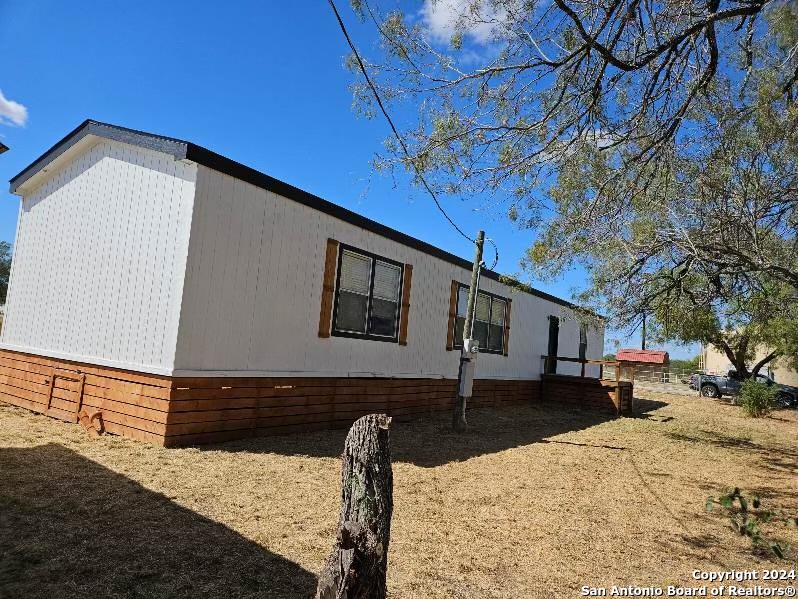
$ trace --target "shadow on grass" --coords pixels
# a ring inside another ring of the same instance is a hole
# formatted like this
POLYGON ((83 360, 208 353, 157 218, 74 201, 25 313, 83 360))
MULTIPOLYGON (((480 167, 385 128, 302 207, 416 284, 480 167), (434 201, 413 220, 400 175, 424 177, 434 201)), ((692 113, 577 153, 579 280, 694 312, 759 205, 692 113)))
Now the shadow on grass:
POLYGON ((762 458, 762 463, 763 467, 775 473, 782 474, 792 474, 798 476, 798 457, 792 456, 766 456, 762 458))
POLYGON ((121 475, 54 443, 31 448, 2 448, 0 452, 0 597, 35 599, 91 597, 135 598, 175 598, 179 597, 228 598, 297 597, 312 596, 316 578, 296 564, 270 552, 228 528, 187 509, 121 475))
POLYGON ((701 436, 683 434, 674 432, 666 433, 666 436, 674 440, 696 443, 701 443, 717 447, 732 449, 737 449, 753 453, 760 453, 789 460, 794 460, 798 459, 798 451, 766 445, 754 442, 749 438, 738 437, 727 435, 713 431, 700 430, 701 436))
MULTIPOLYGON (((569 432, 581 430, 615 419, 614 414, 563 407, 553 403, 537 402, 490 408, 479 408, 468 410, 469 430, 463 434, 453 433, 451 423, 451 413, 437 412, 430 416, 409 422, 395 422, 391 430, 392 460, 424 467, 432 467, 545 441, 550 437, 569 432)), ((317 457, 337 457, 341 453, 347 429, 254 438, 200 447, 206 450, 240 451, 286 455, 307 455, 317 457)), ((648 401, 638 409, 645 411, 655 410, 667 404, 655 401, 648 401)))
POLYGON ((680 535, 681 540, 690 546, 697 549, 704 549, 716 547, 721 543, 720 539, 717 536, 709 534, 695 535, 684 534, 680 535))
POLYGON ((734 437, 711 431, 702 430, 700 436, 677 433, 666 433, 666 436, 674 440, 702 444, 729 449, 738 450, 757 456, 763 468, 777 474, 798 474, 798 451, 785 448, 766 445, 754 442, 750 438, 734 437))
POLYGON ((631 417, 665 423, 674 420, 674 417, 661 415, 654 413, 659 409, 669 404, 665 402, 643 397, 634 397, 634 413, 631 417))

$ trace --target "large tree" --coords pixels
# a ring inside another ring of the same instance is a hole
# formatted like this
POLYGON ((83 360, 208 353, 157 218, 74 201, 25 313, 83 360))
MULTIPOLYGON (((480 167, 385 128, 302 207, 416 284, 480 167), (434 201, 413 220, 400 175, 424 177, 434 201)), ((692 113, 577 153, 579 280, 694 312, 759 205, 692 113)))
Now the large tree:
POLYGON ((633 174, 617 173, 614 153, 586 147, 561 168, 549 194, 557 216, 548 222, 527 254, 526 266, 541 277, 558 273, 579 262, 589 270, 592 286, 582 299, 599 301, 621 325, 631 325, 649 311, 653 302, 689 293, 691 302, 699 307, 751 301, 779 289, 783 300, 789 303, 798 293, 798 106, 790 105, 778 112, 771 105, 741 113, 734 110, 722 99, 701 102, 701 115, 695 117, 701 136, 688 152, 681 152, 672 143, 671 156, 646 172, 647 184, 638 190, 633 174), (600 186, 619 201, 608 202, 595 198, 595 189, 600 186))
POLYGON ((568 166, 561 169, 550 195, 557 212, 528 253, 528 267, 541 276, 559 272, 578 262, 588 268, 591 284, 581 299, 599 303, 620 327, 634 328, 649 313, 659 325, 660 338, 712 344, 725 354, 745 379, 773 360, 798 362, 798 331, 794 325, 798 312, 798 106, 776 101, 765 74, 758 74, 757 103, 745 111, 737 110, 720 89, 697 105, 702 111, 694 117, 696 139, 685 149, 671 143, 670 157, 646 174, 646 185, 638 190, 630 175, 614 177, 614 153, 587 148, 568 166), (623 201, 613 204, 594 200, 594 190, 599 186, 623 201), (770 348, 765 360, 751 364, 756 349, 770 348))
MULTIPOLYGON (((793 306, 798 290, 798 115, 794 99, 798 77, 798 3, 787 0, 553 0, 469 0, 427 0, 420 15, 378 5, 375 0, 352 0, 356 12, 380 32, 381 50, 376 59, 348 62, 358 77, 353 88, 360 107, 373 114, 376 98, 390 109, 405 102, 419 112, 379 158, 383 165, 401 164, 437 193, 473 196, 485 192, 506 200, 509 217, 537 232, 524 265, 538 277, 557 276, 578 263, 588 270, 591 288, 580 299, 595 303, 621 327, 635 327, 646 314, 690 308, 690 314, 709 311, 722 331, 745 323, 736 306, 765 298, 777 288, 781 301, 793 306)), ((762 329, 764 315, 775 321, 783 316, 760 310, 748 325, 762 329)), ((685 337, 670 326, 671 338, 685 337)))
POLYGON ((798 364, 798 311, 795 301, 787 301, 791 292, 787 287, 772 287, 754 295, 722 298, 718 295, 711 302, 705 299, 701 288, 708 285, 714 287, 713 283, 696 276, 689 276, 677 290, 672 290, 656 298, 651 305, 650 331, 655 339, 695 342, 713 346, 723 353, 742 379, 755 376, 767 365, 780 362, 796 368, 798 364))
POLYGON ((426 0, 421 15, 401 12, 401 3, 387 9, 375 0, 351 0, 358 14, 378 30, 383 50, 374 61, 362 56, 369 79, 365 80, 358 60, 349 63, 358 77, 353 89, 360 106, 373 113, 376 92, 386 104, 406 102, 419 112, 417 122, 403 133, 408 152, 391 142, 387 159, 398 159, 446 191, 457 193, 503 188, 517 196, 516 208, 525 206, 523 200, 537 200, 542 176, 557 172, 581 147, 599 146, 606 149, 622 147, 625 166, 647 164, 663 153, 691 120, 690 108, 711 92, 721 79, 733 88, 730 97, 738 109, 751 104, 746 94, 756 73, 771 72, 777 97, 791 101, 798 76, 798 8, 788 0, 675 0, 664 2, 641 0, 426 0))

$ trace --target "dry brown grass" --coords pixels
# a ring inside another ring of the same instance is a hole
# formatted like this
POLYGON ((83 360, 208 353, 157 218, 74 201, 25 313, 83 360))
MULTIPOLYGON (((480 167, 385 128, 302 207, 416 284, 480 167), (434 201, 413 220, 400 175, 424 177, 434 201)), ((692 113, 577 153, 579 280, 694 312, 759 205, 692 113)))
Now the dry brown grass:
MULTIPOLYGON (((747 540, 733 535, 724 516, 705 513, 704 500, 735 486, 760 494, 766 503, 798 514, 798 414, 794 411, 759 420, 744 418, 738 408, 692 397, 650 396, 643 416, 616 420, 539 405, 472 411, 468 436, 450 434, 447 414, 434 421, 395 424, 392 431, 395 481, 395 506, 390 553, 389 590, 392 597, 576 597, 581 585, 691 585, 691 571, 775 567, 770 557, 753 553, 747 540)), ((338 507, 339 454, 345 431, 248 440, 209 447, 167 450, 112 436, 90 441, 78 427, 3 405, 0 420, 0 597, 298 597, 312 595, 315 573, 330 549, 338 507)), ((798 535, 779 527, 771 531, 797 546, 798 535)))

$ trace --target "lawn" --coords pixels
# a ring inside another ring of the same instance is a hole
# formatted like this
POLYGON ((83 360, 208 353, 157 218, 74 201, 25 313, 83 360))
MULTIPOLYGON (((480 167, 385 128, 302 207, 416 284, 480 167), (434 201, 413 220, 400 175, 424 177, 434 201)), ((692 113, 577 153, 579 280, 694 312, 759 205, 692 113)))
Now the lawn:
MULTIPOLYGON (((738 408, 704 398, 649 395, 642 401, 640 417, 616 419, 536 404, 470 412, 471 431, 462 437, 450 433, 448 414, 431 421, 393 424, 391 433, 394 463, 395 503, 389 561, 389 594, 393 597, 578 597, 581 585, 691 585, 691 571, 796 566, 752 551, 748 540, 734 535, 723 515, 705 513, 705 499, 735 486, 760 494, 767 505, 798 514, 798 411, 783 411, 768 419, 745 419, 738 408)), ((9 406, 0 406, 0 597, 312 597, 315 577, 331 546, 338 511, 339 461, 345 430, 257 439, 200 448, 164 449, 112 436, 90 440, 80 428, 9 406)), ((770 532, 798 547, 798 534, 780 526, 770 532)))

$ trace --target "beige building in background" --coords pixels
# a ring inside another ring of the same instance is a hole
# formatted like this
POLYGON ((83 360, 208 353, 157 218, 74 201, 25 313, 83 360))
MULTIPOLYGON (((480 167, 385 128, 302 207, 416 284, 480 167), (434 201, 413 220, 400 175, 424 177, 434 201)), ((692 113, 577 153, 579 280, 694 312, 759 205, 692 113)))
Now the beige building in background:
MULTIPOLYGON (((704 367, 705 371, 709 374, 724 374, 733 368, 727 356, 721 351, 712 346, 705 346, 702 351, 704 367)), ((771 375, 776 382, 793 386, 798 386, 798 372, 795 371, 785 366, 777 360, 766 365, 762 373, 771 375)), ((768 352, 766 348, 757 348, 754 360, 747 366, 751 367, 757 362, 766 356, 768 352)))

